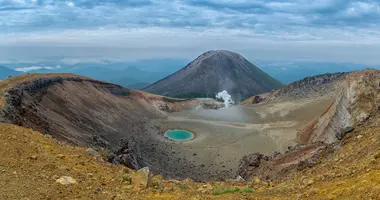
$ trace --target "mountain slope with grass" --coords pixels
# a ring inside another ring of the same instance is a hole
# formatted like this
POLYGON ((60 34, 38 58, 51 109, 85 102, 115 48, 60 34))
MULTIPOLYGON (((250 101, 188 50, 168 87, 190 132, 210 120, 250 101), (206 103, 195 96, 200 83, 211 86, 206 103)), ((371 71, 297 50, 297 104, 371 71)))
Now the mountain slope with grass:
MULTIPOLYGON (((50 137, 29 129, 7 124, 0 124, 0 142, 4 145, 0 145, 0 177, 3 181, 0 188, 0 198, 5 200, 18 199, 113 199, 121 200, 126 199, 233 199, 361 199, 376 199, 380 197, 378 182, 380 181, 380 151, 379 128, 360 128, 347 135, 345 139, 334 145, 330 152, 320 156, 314 166, 286 174, 274 181, 267 181, 256 178, 249 182, 230 181, 226 182, 218 181, 198 183, 189 179, 181 180, 166 180, 158 175, 152 176, 149 187, 141 186, 143 176, 134 171, 123 166, 113 165, 106 162, 90 153, 86 147, 73 147, 56 141, 50 137), (76 181, 67 185, 57 182, 63 177, 70 177, 76 181)), ((96 149, 102 157, 101 149, 96 149)))

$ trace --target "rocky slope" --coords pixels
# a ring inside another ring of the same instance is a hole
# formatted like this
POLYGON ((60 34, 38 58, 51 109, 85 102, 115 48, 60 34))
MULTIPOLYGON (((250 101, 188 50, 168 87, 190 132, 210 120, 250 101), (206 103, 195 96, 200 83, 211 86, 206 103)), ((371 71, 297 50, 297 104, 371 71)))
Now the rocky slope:
POLYGON ((201 55, 182 69, 171 75, 151 85, 144 89, 145 91, 166 96, 177 97, 209 97, 214 98, 217 93, 226 90, 232 95, 233 100, 239 102, 244 99, 253 95, 268 92, 274 89, 281 87, 281 83, 270 76, 248 61, 239 54, 227 51, 219 50, 217 51, 210 51, 201 55))
POLYGON ((326 96, 331 96, 336 100, 314 119, 298 132, 298 146, 289 148, 289 151, 283 155, 276 154, 271 157, 264 156, 258 153, 246 156, 241 161, 239 172, 242 177, 249 178, 258 175, 268 178, 274 178, 289 170, 310 165, 314 165, 319 156, 324 152, 332 148, 331 145, 336 143, 343 139, 345 135, 360 127, 379 126, 379 121, 377 117, 380 103, 380 89, 379 85, 380 75, 380 71, 376 70, 369 69, 361 71, 357 71, 345 74, 341 73, 333 74, 329 74, 307 78, 289 85, 281 89, 266 94, 255 96, 243 102, 243 104, 258 103, 263 104, 274 101, 280 102, 286 99, 317 99, 326 96))
POLYGON ((255 104, 268 102, 282 98, 288 97, 289 98, 312 98, 322 96, 335 90, 334 82, 344 77, 348 73, 337 73, 331 74, 327 74, 319 75, 311 77, 307 77, 303 79, 287 85, 281 88, 268 93, 261 94, 248 98, 241 103, 242 105, 247 104, 255 104))
POLYGON ((284 99, 316 99, 325 96, 330 95, 334 97, 335 101, 322 113, 302 130, 300 130, 299 137, 300 144, 307 144, 317 142, 331 143, 339 139, 344 132, 352 127, 360 125, 364 123, 377 112, 380 99, 380 88, 379 84, 380 74, 379 70, 369 69, 346 73, 328 74, 306 78, 291 84, 273 92, 255 96, 246 100, 241 104, 260 103, 264 103, 274 101, 280 101, 284 99))
POLYGON ((52 136, 58 140, 81 146, 92 146, 105 148, 112 152, 121 154, 110 157, 112 161, 126 164, 131 167, 138 168, 146 164, 137 164, 139 153, 146 150, 135 151, 135 138, 143 138, 150 128, 144 125, 151 119, 166 118, 166 113, 198 106, 199 100, 173 99, 124 88, 120 86, 94 80, 88 78, 70 74, 47 74, 45 75, 26 75, 5 80, 0 82, 2 106, 0 113, 0 121, 15 124, 33 129, 52 136), (128 143, 122 141, 130 141, 128 143))

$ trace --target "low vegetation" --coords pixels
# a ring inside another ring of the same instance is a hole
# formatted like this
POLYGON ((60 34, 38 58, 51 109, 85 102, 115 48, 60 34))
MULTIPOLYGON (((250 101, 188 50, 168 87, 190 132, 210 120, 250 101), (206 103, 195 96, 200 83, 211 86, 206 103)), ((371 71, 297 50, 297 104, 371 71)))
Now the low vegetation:
POLYGON ((0 124, 0 179, 5 182, 0 189, 0 199, 127 199, 226 199, 361 199, 378 199, 380 195, 380 189, 378 184, 380 180, 380 128, 360 128, 348 134, 343 142, 335 145, 337 150, 328 155, 321 157, 317 166, 287 175, 274 182, 260 181, 256 180, 251 182, 228 182, 198 183, 188 179, 180 181, 174 180, 166 180, 159 176, 152 176, 152 182, 148 188, 136 186, 132 183, 134 178, 124 174, 134 174, 135 172, 125 167, 109 164, 87 152, 85 148, 68 146, 32 130, 8 124, 0 124))
POLYGON ((252 193, 253 191, 253 189, 251 188, 241 189, 237 187, 233 188, 227 189, 221 189, 215 190, 211 193, 214 195, 221 195, 225 194, 238 192, 243 193, 252 193))

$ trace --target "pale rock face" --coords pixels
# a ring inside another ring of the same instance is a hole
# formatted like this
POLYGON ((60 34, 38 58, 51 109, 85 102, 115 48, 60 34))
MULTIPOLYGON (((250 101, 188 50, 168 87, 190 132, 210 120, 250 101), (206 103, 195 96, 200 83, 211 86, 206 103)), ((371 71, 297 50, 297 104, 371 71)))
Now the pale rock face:
POLYGON ((150 186, 152 180, 152 175, 148 167, 145 167, 139 170, 134 174, 132 178, 132 182, 135 186, 136 187, 141 187, 146 188, 150 186))
POLYGON ((77 181, 73 178, 69 176, 64 176, 60 177, 60 178, 56 180, 56 182, 61 184, 62 185, 63 185, 77 184, 77 181))

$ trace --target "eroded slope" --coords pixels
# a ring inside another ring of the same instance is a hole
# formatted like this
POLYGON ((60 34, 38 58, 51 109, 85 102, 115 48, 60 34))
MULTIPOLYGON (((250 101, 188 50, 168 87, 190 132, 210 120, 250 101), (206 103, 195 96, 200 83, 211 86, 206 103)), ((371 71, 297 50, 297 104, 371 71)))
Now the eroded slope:
POLYGON ((131 150, 136 148, 133 142, 135 137, 142 137, 147 131, 145 124, 151 119, 165 118, 167 112, 189 108, 198 104, 198 100, 191 100, 173 99, 124 88, 120 86, 70 74, 52 74, 48 75, 27 75, 5 80, 0 82, 0 87, 2 91, 3 108, 0 115, 2 121, 34 129, 58 139, 73 144, 83 146, 92 146, 105 148, 112 152, 119 152, 119 156, 109 159, 119 163, 127 162, 128 166, 138 168, 147 165, 138 163, 139 151, 131 150), (119 149, 129 148, 129 152, 120 152, 119 149), (122 140, 131 142, 126 144, 122 140), (127 154, 124 158, 122 154, 127 154))
POLYGON ((265 105, 272 102, 281 103, 289 101, 293 99, 308 101, 311 99, 319 99, 325 96, 329 96, 333 98, 332 103, 326 106, 323 112, 319 113, 314 119, 305 124, 303 128, 299 130, 297 138, 299 145, 292 147, 283 155, 277 155, 270 157, 264 156, 259 153, 249 155, 243 158, 240 163, 239 174, 248 179, 256 175, 270 179, 274 179, 286 172, 295 168, 314 165, 321 152, 331 144, 338 142, 343 139, 346 134, 357 128, 380 125, 377 116, 380 103, 380 89, 379 85, 380 77, 380 72, 377 70, 368 69, 361 71, 357 71, 345 74, 331 74, 305 79, 273 92, 253 97, 244 102, 244 104, 254 104, 265 105))

